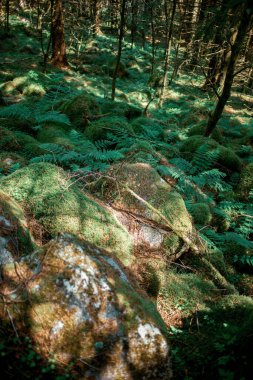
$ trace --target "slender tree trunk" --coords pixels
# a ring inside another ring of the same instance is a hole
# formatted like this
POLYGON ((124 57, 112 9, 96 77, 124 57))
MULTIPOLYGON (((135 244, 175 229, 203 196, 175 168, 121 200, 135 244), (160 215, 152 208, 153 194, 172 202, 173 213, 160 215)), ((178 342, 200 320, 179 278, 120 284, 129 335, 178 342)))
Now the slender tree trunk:
MULTIPOLYGON (((164 99, 164 95, 167 85, 167 80, 169 64, 170 56, 172 41, 173 25, 175 16, 176 8, 176 0, 173 0, 172 10, 171 15, 170 23, 168 31, 166 33, 166 43, 165 54, 164 71, 162 81, 160 97, 159 102, 159 107, 163 107, 162 106, 164 99)), ((166 18, 166 24, 168 21, 168 12, 167 5, 165 2, 165 12, 167 13, 166 18)))
POLYGON ((155 30, 154 17, 154 13, 153 4, 151 4, 150 12, 151 14, 151 30, 152 48, 152 54, 151 71, 151 75, 155 74, 154 73, 155 61, 155 51, 156 39, 155 30))
POLYGON ((136 34, 137 32, 137 22, 138 8, 138 4, 137 0, 131 0, 131 43, 132 49, 134 44, 136 34))
POLYGON ((92 5, 92 32, 94 37, 100 33, 100 0, 93 0, 92 5))
POLYGON ((9 25, 10 7, 10 0, 6 0, 5 3, 5 28, 8 32, 10 28, 9 25))
MULTIPOLYGON (((225 106, 230 96, 231 92, 232 84, 233 84, 235 67, 246 35, 252 20, 252 7, 250 7, 250 0, 249 0, 243 5, 242 13, 238 14, 239 21, 238 22, 234 32, 235 36, 233 39, 234 43, 231 47, 231 53, 229 59, 228 65, 225 76, 224 85, 222 92, 217 103, 216 107, 214 111, 210 117, 206 129, 205 136, 210 136, 210 135, 216 126, 221 116, 225 106)), ((240 10, 242 6, 240 4, 239 8, 240 10)), ((237 11, 238 9, 234 10, 237 11)))
POLYGON ((53 11, 52 16, 51 34, 52 44, 52 51, 51 64, 59 68, 63 68, 68 66, 66 51, 66 46, 64 32, 64 20, 62 2, 61 0, 51 0, 52 8, 53 11))
POLYGON ((196 38, 198 23, 200 12, 201 4, 202 0, 195 0, 194 2, 192 14, 191 23, 192 32, 191 37, 191 41, 189 46, 190 48, 190 59, 191 65, 196 65, 198 62, 199 48, 199 44, 196 40, 196 38))
POLYGON ((120 64, 122 50, 122 46, 124 34, 125 18, 126 4, 126 0, 122 0, 121 9, 120 23, 120 27, 118 43, 118 53, 117 55, 115 69, 113 74, 112 87, 112 94, 111 96, 112 100, 115 100, 116 85, 116 81, 120 64))

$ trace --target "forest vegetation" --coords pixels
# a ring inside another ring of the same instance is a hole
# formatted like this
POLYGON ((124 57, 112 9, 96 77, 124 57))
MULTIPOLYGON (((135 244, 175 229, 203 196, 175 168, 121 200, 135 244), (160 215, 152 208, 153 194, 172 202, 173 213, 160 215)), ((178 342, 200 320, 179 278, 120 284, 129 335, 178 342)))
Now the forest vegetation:
POLYGON ((251 0, 0 0, 0 353, 1 379, 87 379, 116 380, 197 379, 246 380, 252 378, 253 368, 253 86, 253 5, 251 0))

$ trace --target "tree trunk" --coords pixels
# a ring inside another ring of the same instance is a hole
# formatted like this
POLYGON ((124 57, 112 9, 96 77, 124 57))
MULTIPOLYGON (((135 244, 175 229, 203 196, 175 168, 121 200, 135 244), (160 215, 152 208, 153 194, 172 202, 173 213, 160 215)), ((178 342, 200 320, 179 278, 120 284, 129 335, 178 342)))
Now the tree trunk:
POLYGON ((100 33, 100 0, 93 0, 92 7, 92 33, 94 37, 100 33))
POLYGON ((59 68, 68 67, 68 63, 66 53, 66 46, 64 32, 64 20, 62 2, 61 0, 51 0, 52 10, 53 10, 52 15, 51 33, 52 45, 52 51, 51 64, 59 68))
MULTIPOLYGON (((172 43, 172 39, 173 25, 175 16, 176 8, 176 0, 173 0, 172 10, 171 15, 170 23, 168 31, 166 33, 166 43, 165 54, 164 71, 162 81, 160 97, 159 102, 159 107, 163 107, 162 106, 164 99, 164 95, 167 85, 167 80, 169 64, 171 48, 172 43)), ((166 3, 165 3, 166 23, 168 22, 168 11, 166 3)))
POLYGON ((131 0, 131 43, 132 49, 134 44, 134 43, 137 32, 137 24, 138 8, 138 4, 137 0, 131 0))
POLYGON ((6 0, 5 3, 5 27, 8 32, 9 30, 9 24, 10 8, 10 0, 6 0))
POLYGON ((112 100, 115 100, 116 85, 116 81, 120 64, 122 49, 122 45, 124 33, 125 18, 126 4, 126 0, 122 0, 121 9, 120 27, 118 43, 118 53, 117 55, 115 69, 113 74, 112 87, 112 94, 111 96, 112 100))
POLYGON ((214 111, 210 117, 206 129, 205 136, 210 136, 210 135, 216 126, 221 116, 225 106, 230 96, 233 83, 235 67, 243 44, 244 39, 248 31, 252 18, 252 9, 250 6, 250 0, 247 0, 242 7, 240 4, 239 9, 237 7, 234 12, 236 12, 242 8, 242 12, 239 11, 238 18, 239 19, 234 31, 233 44, 231 47, 231 51, 225 76, 224 85, 222 92, 217 103, 216 107, 214 111))

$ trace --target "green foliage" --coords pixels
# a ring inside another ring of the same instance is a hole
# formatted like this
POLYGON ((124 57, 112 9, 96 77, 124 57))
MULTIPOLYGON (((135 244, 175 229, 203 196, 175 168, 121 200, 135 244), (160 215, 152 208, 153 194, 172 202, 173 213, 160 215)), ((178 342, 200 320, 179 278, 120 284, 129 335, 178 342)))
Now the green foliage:
POLYGON ((131 125, 128 124, 126 119, 117 117, 113 116, 115 117, 104 117, 96 121, 89 123, 89 124, 85 130, 85 135, 88 139, 93 141, 100 140, 104 140, 108 137, 107 136, 108 133, 113 134, 115 130, 119 130, 119 132, 124 132, 125 131, 131 133, 129 134, 133 134, 133 129, 132 131, 131 125))

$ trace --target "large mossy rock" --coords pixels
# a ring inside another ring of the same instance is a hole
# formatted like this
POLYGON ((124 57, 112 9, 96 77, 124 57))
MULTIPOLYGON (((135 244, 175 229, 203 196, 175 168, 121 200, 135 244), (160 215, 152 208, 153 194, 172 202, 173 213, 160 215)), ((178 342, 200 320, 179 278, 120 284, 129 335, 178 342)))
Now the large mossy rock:
MULTIPOLYGON (((10 264, 3 267, 3 289, 6 294, 11 290, 15 297, 15 303, 9 303, 8 308, 9 312, 12 316, 12 321, 20 336, 25 333, 32 340, 34 350, 45 358, 49 358, 53 354, 56 362, 73 363, 79 368, 80 379, 113 379, 121 380, 162 379, 167 380, 171 378, 168 344, 162 332, 165 327, 162 320, 153 303, 147 298, 136 291, 136 286, 114 258, 98 248, 83 242, 78 242, 70 235, 62 235, 45 246, 43 250, 37 251, 28 258, 20 263, 17 270, 10 264), (17 286, 13 291, 13 284, 23 284, 27 287, 17 286)), ((3 303, 0 306, 0 314, 3 325, 9 326, 10 322, 3 303)))
POLYGON ((99 184, 103 190, 103 195, 112 205, 118 218, 122 224, 126 226, 133 239, 135 246, 141 248, 145 247, 152 250, 165 250, 167 254, 174 255, 180 246, 180 238, 195 241, 194 231, 191 219, 186 209, 184 201, 180 194, 174 191, 158 174, 149 164, 143 163, 134 163, 136 164, 114 165, 109 172, 106 178, 101 180, 99 184), (111 182, 110 178, 115 178, 111 182))
POLYGON ((84 129, 87 124, 88 120, 92 119, 96 115, 102 114, 100 108, 94 96, 89 95, 86 93, 82 93, 67 101, 60 106, 60 110, 64 112, 69 118, 73 125, 77 128, 84 129))
POLYGON ((130 236, 127 232, 109 212, 102 204, 92 199, 71 182, 64 170, 54 165, 46 163, 40 163, 27 166, 0 180, 0 188, 11 196, 33 214, 35 219, 39 222, 51 237, 60 232, 68 232, 82 237, 100 247, 113 251, 124 264, 128 265, 132 261, 130 236))
POLYGON ((22 255, 30 253, 35 248, 35 244, 31 236, 28 228, 28 224, 21 206, 12 199, 4 192, 0 191, 0 265, 8 261, 12 261, 12 257, 18 258, 22 255))
POLYGON ((216 159, 216 166, 221 170, 230 171, 234 172, 235 171, 240 172, 242 168, 242 163, 238 155, 231 149, 223 146, 219 144, 214 140, 209 138, 198 135, 190 137, 184 141, 181 147, 181 151, 187 159, 193 159, 196 152, 203 155, 203 161, 207 159, 207 153, 216 151, 217 158, 216 159))

